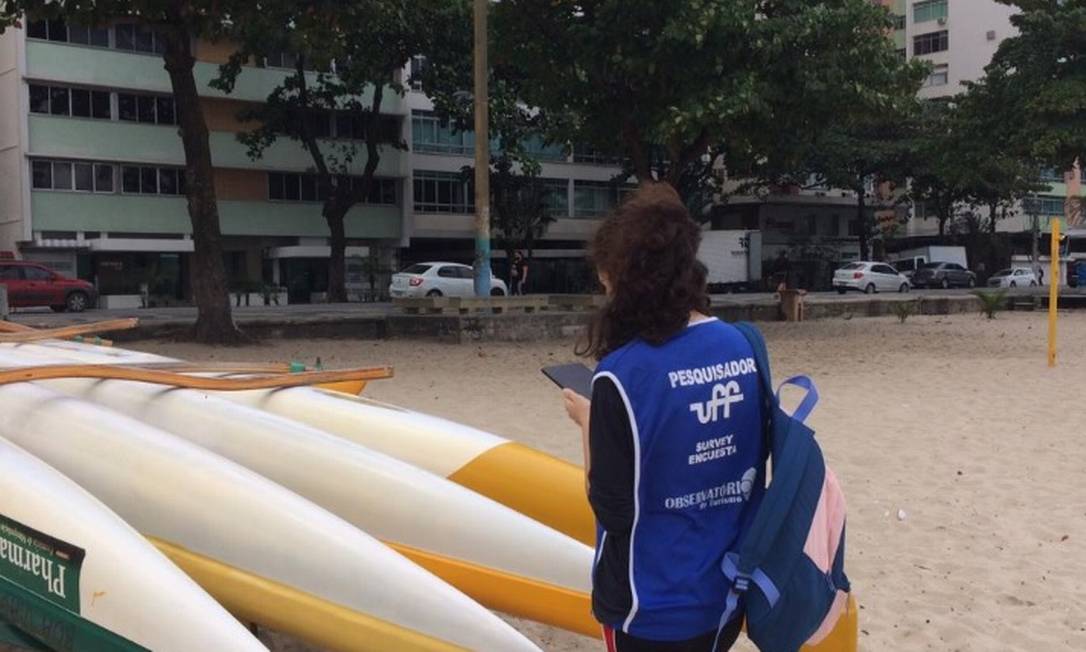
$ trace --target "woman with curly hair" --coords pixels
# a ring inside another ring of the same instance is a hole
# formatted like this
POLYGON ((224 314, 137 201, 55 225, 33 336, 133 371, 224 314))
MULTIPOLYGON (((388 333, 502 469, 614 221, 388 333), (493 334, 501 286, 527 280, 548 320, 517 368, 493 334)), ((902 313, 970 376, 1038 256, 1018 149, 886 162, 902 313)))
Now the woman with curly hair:
POLYGON ((705 652, 729 649, 739 634, 741 617, 721 624, 729 585, 719 566, 725 552, 734 547, 761 499, 765 461, 761 392, 751 346, 737 329, 709 315, 705 267, 696 259, 701 233, 672 186, 649 183, 638 190, 603 222, 592 241, 591 256, 607 298, 577 352, 598 359, 590 402, 566 389, 563 399, 571 419, 583 428, 588 497, 597 520, 597 549, 593 575, 592 605, 610 652, 705 652))

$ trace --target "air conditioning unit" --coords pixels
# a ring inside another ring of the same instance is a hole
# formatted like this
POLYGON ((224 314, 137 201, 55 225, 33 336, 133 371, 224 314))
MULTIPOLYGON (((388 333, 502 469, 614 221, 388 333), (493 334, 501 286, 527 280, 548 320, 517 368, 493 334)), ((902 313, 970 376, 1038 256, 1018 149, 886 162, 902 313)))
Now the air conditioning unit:
POLYGON ((941 17, 937 19, 938 24, 941 26, 945 26, 947 23, 947 18, 945 17, 941 17))
POLYGON ((996 40, 996 34, 995 30, 990 30, 986 32, 986 37, 988 41, 992 41, 996 40))

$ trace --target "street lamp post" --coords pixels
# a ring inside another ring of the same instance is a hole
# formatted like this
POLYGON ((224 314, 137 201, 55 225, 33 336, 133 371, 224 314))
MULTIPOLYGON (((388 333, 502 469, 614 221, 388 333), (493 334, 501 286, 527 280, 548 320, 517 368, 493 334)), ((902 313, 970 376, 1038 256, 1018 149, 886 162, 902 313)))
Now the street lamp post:
POLYGON ((489 296, 491 280, 490 259, 489 137, 488 128, 488 99, 487 22, 488 0, 474 0, 474 108, 475 154, 475 223, 474 288, 476 296, 489 296))

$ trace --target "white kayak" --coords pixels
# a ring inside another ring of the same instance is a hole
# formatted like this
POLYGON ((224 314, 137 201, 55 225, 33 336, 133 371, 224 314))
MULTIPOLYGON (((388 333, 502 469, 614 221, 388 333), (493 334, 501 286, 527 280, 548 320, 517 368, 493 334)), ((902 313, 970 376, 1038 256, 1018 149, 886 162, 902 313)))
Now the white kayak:
POLYGON ((337 650, 538 650, 527 639, 474 601, 343 520, 252 471, 165 432, 103 408, 34 384, 0 385, 0 433, 79 483, 155 542, 210 593, 239 617, 292 633, 318 645, 337 650))
MULTIPOLYGON (((595 523, 585 495, 584 473, 581 467, 506 438, 450 421, 365 398, 314 388, 291 388, 279 390, 259 390, 247 392, 222 392, 223 397, 238 403, 260 408, 344 438, 449 479, 535 519, 588 545, 595 545, 595 523)), ((48 355, 62 354, 85 363, 138 363, 177 362, 171 358, 145 353, 72 342, 51 340, 46 342, 10 346, 17 350, 48 355)))
MULTIPOLYGON (((45 381, 38 384, 106 407, 172 433, 253 470, 338 515, 386 543, 490 608, 591 635, 599 632, 590 612, 591 548, 509 508, 429 472, 335 436, 261 410, 237 404, 200 391, 168 388, 140 382, 67 379, 45 381)), ((0 349, 0 367, 67 362, 62 358, 29 351, 0 349)))
POLYGON ((266 650, 241 624, 123 520, 67 477, 7 440, 0 438, 0 619, 8 621, 29 637, 54 649, 178 652, 201 650, 257 651, 266 650))

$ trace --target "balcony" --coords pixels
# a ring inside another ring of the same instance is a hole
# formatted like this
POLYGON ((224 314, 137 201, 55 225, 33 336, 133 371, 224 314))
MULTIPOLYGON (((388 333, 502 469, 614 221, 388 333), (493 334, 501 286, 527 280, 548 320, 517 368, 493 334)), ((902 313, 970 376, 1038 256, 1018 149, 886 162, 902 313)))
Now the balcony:
MULTIPOLYGON (((177 165, 184 165, 184 154, 181 140, 175 127, 124 122, 30 114, 29 119, 29 154, 34 156, 177 165)), ((213 163, 216 167, 303 172, 312 167, 311 158, 300 144, 284 139, 269 148, 261 159, 250 160, 245 146, 237 141, 233 133, 212 132, 210 136, 213 163)), ((387 177, 407 176, 405 152, 389 148, 384 148, 376 175, 387 177)), ((358 158, 351 167, 350 174, 362 174, 365 162, 364 148, 360 145, 358 158)))
MULTIPOLYGON (((27 39, 27 78, 44 81, 73 83, 110 88, 144 90, 169 94, 172 90, 161 56, 27 39)), ((209 82, 218 76, 218 64, 198 62, 195 67, 195 76, 200 95, 210 97, 224 97, 247 101, 265 101, 268 95, 288 74, 284 69, 246 67, 238 79, 233 93, 228 95, 208 86, 209 82)), ((405 116, 407 112, 405 100, 393 92, 385 92, 381 112, 405 116)), ((360 100, 368 104, 372 96, 367 92, 360 100)))
MULTIPOLYGON (((159 234, 190 234, 191 227, 185 198, 75 192, 35 191, 31 193, 32 224, 35 231, 91 231, 159 234)), ((276 236, 327 237, 329 233, 318 205, 282 202, 220 201, 219 208, 222 234, 239 236, 276 236)), ((346 220, 347 236, 351 238, 398 238, 401 234, 401 215, 399 206, 357 206, 348 213, 346 220)))

